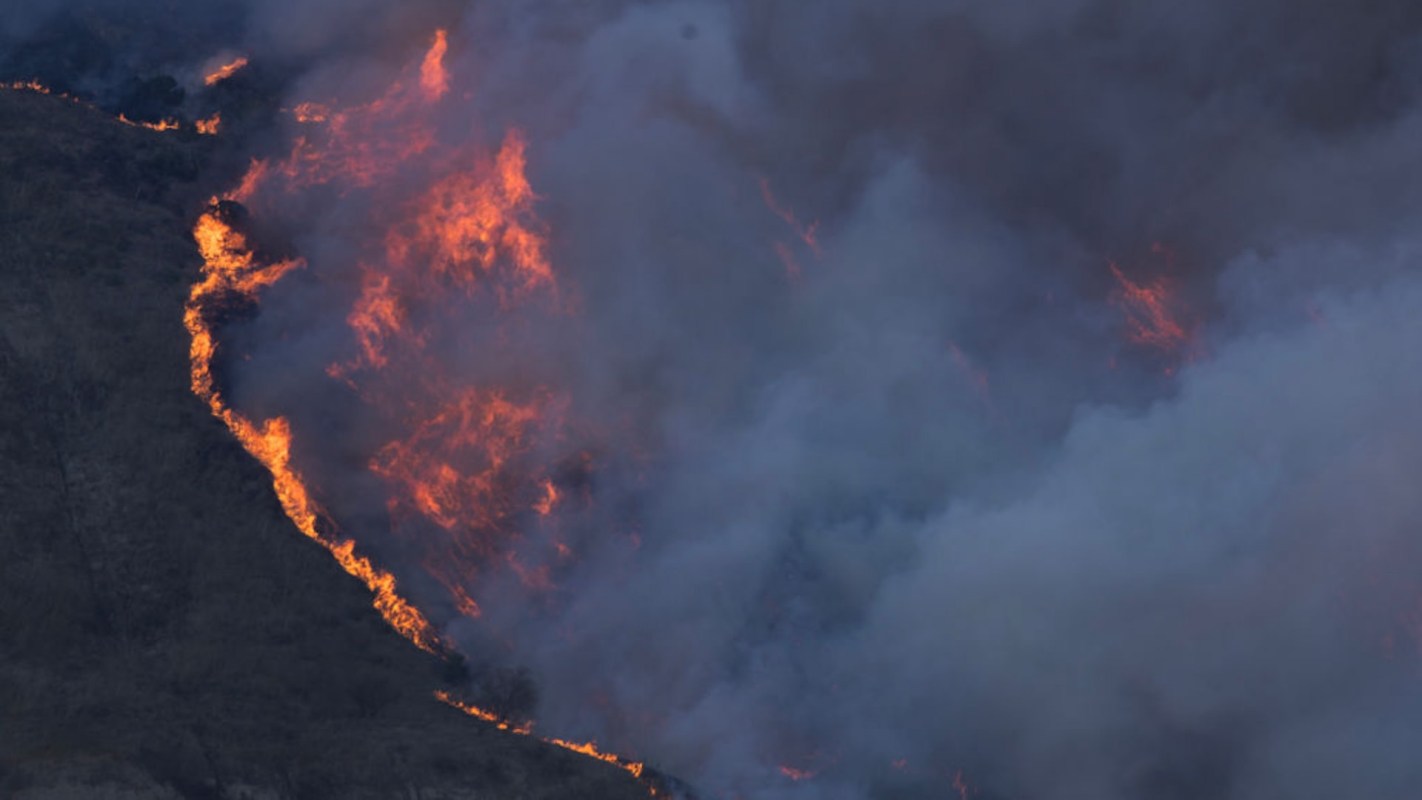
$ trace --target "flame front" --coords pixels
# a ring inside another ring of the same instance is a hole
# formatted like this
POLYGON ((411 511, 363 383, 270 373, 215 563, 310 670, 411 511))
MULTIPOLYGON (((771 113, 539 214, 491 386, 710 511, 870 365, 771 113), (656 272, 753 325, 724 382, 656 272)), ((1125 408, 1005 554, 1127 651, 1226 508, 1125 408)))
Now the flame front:
MULTIPOLYGON (((440 360, 472 311, 562 313, 543 227, 534 212, 535 194, 526 176, 527 144, 519 130, 509 130, 493 150, 443 141, 432 116, 450 94, 447 35, 440 30, 421 59, 374 99, 357 105, 308 102, 293 106, 294 145, 283 159, 253 161, 240 183, 222 198, 260 216, 273 204, 315 192, 327 197, 358 197, 363 214, 357 257, 343 266, 353 286, 347 313, 351 351, 328 362, 320 377, 341 382, 377 440, 366 453, 368 472, 387 491, 385 509, 391 528, 434 580, 422 592, 447 592, 438 613, 481 619, 479 577, 501 569, 539 592, 553 589, 551 565, 572 552, 561 540, 525 550, 524 526, 557 527, 549 518, 566 502, 552 477, 544 444, 556 439, 569 405, 566 396, 537 382, 465 379, 440 360)), ((265 263, 231 221, 222 202, 216 200, 193 228, 204 263, 202 280, 192 289, 184 319, 191 337, 192 390, 270 472, 280 504, 299 530, 321 544, 374 594, 374 605, 390 625, 428 652, 448 651, 431 620, 402 593, 394 575, 359 552, 355 540, 342 535, 304 480, 292 451, 298 438, 289 415, 254 421, 229 405, 213 373, 219 349, 212 320, 229 297, 254 302, 295 269, 315 269, 299 259, 265 263)), ((619 767, 641 780, 644 764, 607 753, 594 744, 549 737, 543 741, 619 767)), ((531 735, 531 724, 515 724, 440 692, 437 699, 512 733, 531 735)))
MULTIPOLYGON (((560 738, 539 736, 540 740, 559 747, 615 766, 627 772, 640 781, 646 776, 646 764, 600 750, 594 742, 576 742, 560 738)), ((534 735, 532 723, 513 724, 486 710, 452 697, 448 692, 436 691, 435 698, 469 715, 496 725, 501 729, 522 735, 534 735)), ((655 786, 647 785, 652 797, 662 796, 655 786)))
POLYGON ((398 594, 395 577, 355 552, 355 542, 323 532, 325 515, 308 490, 299 472, 291 464, 292 435, 288 421, 280 416, 257 423, 230 408, 216 386, 212 368, 218 348, 209 318, 217 303, 228 295, 253 300, 265 289, 302 264, 297 261, 285 261, 263 265, 248 248, 245 237, 221 218, 215 198, 213 208, 199 217, 193 233, 204 262, 202 280, 193 286, 185 310, 184 323, 191 337, 190 352, 191 388, 242 444, 272 475, 274 489, 285 513, 302 533, 323 545, 348 573, 362 580, 374 595, 374 605, 389 624, 423 649, 437 653, 442 644, 425 616, 398 594))
MULTIPOLYGON (((426 334, 409 328, 406 310, 413 303, 427 308, 448 298, 451 287, 462 297, 489 290, 503 308, 555 283, 532 207, 535 196, 525 176, 525 144, 519 132, 510 132, 496 154, 430 154, 436 143, 428 112, 448 91, 447 36, 440 30, 421 61, 413 80, 396 82, 376 100, 349 109, 303 102, 292 111, 296 121, 316 128, 298 135, 289 156, 275 164, 256 160, 227 199, 247 204, 265 193, 292 195, 317 186, 340 186, 343 191, 368 190, 396 171, 426 169, 435 177, 429 188, 373 223, 386 228, 381 250, 360 267, 361 290, 346 318, 359 349, 354 357, 331 365, 325 371, 360 392, 399 434, 371 453, 369 469, 389 486, 391 519, 422 518, 448 533, 443 539, 423 541, 428 570, 448 591, 454 608, 468 616, 479 616, 478 604, 465 588, 477 565, 501 555, 494 540, 521 508, 541 507, 547 498, 514 502, 520 483, 538 484, 537 475, 521 481, 510 469, 557 405, 550 393, 454 384, 426 359, 426 334), (384 378, 394 351, 402 364, 423 364, 429 368, 384 378)), ((211 375, 215 341, 203 313, 209 300, 229 291, 253 300, 297 264, 260 265, 241 236, 212 211, 201 217, 194 232, 207 265, 205 280, 194 288, 188 316, 193 342, 193 387, 274 475, 284 507, 304 533, 325 543, 338 560, 376 593, 376 604, 391 624, 428 650, 440 643, 429 622, 396 592, 395 578, 355 553, 354 543, 322 532, 331 527, 290 464, 290 427, 281 417, 256 426, 224 404, 211 375)))
POLYGON ((132 127, 139 127, 161 132, 177 130, 181 127, 181 123, 174 119, 166 119, 155 122, 132 120, 123 114, 119 114, 117 118, 119 122, 132 127))

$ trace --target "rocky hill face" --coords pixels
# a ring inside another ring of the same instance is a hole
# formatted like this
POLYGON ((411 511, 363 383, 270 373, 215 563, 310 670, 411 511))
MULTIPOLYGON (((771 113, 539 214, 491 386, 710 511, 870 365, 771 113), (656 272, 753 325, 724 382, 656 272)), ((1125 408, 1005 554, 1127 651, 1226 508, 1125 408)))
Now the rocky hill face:
POLYGON ((0 796, 21 798, 181 797, 190 798, 645 798, 648 791, 621 770, 473 720, 431 699, 450 667, 408 644, 382 623, 365 590, 285 519, 264 472, 190 393, 182 305, 200 264, 187 227, 205 195, 196 183, 207 144, 191 136, 133 128, 77 103, 27 92, 0 91, 0 646, 0 796))

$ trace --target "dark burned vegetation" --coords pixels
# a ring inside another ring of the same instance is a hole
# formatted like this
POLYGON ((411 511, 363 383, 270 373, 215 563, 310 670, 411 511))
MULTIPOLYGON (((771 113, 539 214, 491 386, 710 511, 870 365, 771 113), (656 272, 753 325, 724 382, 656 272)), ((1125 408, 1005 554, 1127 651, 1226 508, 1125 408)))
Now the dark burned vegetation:
POLYGON ((0 797, 82 797, 124 791, 143 797, 351 797, 641 797, 645 793, 621 772, 532 741, 496 732, 430 699, 449 667, 415 650, 382 623, 365 594, 320 548, 292 531, 266 476, 188 390, 187 346, 181 310, 199 261, 186 229, 206 198, 197 184, 210 144, 204 139, 125 127, 97 110, 55 96, 0 91, 0 433, 0 746, 0 797))

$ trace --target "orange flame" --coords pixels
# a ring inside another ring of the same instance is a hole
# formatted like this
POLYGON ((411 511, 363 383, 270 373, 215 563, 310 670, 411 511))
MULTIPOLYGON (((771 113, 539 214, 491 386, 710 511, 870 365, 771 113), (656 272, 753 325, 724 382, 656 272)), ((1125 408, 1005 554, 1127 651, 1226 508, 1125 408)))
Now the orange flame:
MULTIPOLYGON (((403 329, 404 310, 392 287, 390 276, 367 267, 363 270, 362 291, 347 319, 348 324, 355 333, 362 352, 363 363, 374 368, 384 367, 388 362, 383 349, 384 338, 403 329)), ((338 367, 338 374, 343 374, 345 370, 338 367)))
MULTIPOLYGON (((526 144, 518 131, 510 131, 494 154, 462 152, 442 157, 429 111, 448 94, 447 35, 440 30, 423 57, 376 99, 350 107, 304 102, 289 111, 301 127, 286 158, 256 162, 225 199, 248 204, 270 189, 292 192, 323 185, 342 193, 383 186, 382 179, 427 174, 438 176, 408 203, 372 204, 373 249, 360 264, 360 287, 347 318, 358 352, 352 360, 330 366, 327 373, 344 379, 397 430, 371 454, 368 466, 389 487, 391 520, 428 520, 434 535, 425 537, 426 565, 462 615, 478 618, 482 611, 467 587, 474 567, 498 560, 531 586, 549 587, 548 567, 526 561, 495 538, 525 515, 552 513, 559 500, 557 487, 539 469, 527 468, 537 436, 560 418, 562 400, 543 388, 460 385, 445 377, 426 348, 429 331, 412 329, 411 315, 485 290, 505 309, 537 290, 556 291, 543 230, 532 210, 536 197, 526 177, 526 144)), ((192 389, 269 471, 284 511, 304 534, 322 544, 349 573, 361 579, 375 595, 374 604, 391 626, 424 649, 442 653, 446 648, 425 616, 399 594, 394 576, 357 553, 354 541, 339 536, 292 461, 293 432, 283 416, 256 423, 227 406, 212 375, 217 346, 210 319, 220 299, 235 295, 253 300, 302 262, 262 263, 216 206, 200 217, 193 231, 204 259, 203 277, 190 294, 184 320, 191 336, 192 389)), ((549 738, 548 743, 612 764, 645 782, 644 764, 601 751, 596 744, 549 738)), ((532 735, 531 723, 516 724, 438 691, 438 700, 513 733, 532 735)))
POLYGON ((2 84, 0 86, 7 90, 16 91, 26 91, 49 95, 55 93, 47 86, 34 79, 27 80, 17 80, 2 84))
POLYGON ((367 103, 341 109, 319 102, 302 102, 289 111, 298 123, 317 126, 312 133, 298 136, 291 153, 281 166, 281 171, 293 189, 339 181, 354 187, 369 187, 413 157, 427 152, 435 143, 433 130, 419 111, 442 98, 447 80, 442 61, 446 38, 438 33, 433 44, 423 59, 414 92, 406 81, 396 81, 379 97, 367 103))
POLYGON ((298 135, 289 156, 277 162, 256 161, 230 199, 246 203, 269 184, 288 192, 329 184, 343 191, 373 187, 385 176, 425 171, 439 177, 408 202, 380 209, 372 223, 383 230, 384 255, 361 264, 361 288, 346 318, 358 349, 354 358, 327 366, 326 374, 345 381, 404 431, 372 455, 368 465, 391 489, 390 511, 400 531, 410 511, 450 534, 443 542, 422 537, 428 571, 447 589, 459 613, 477 617, 478 605, 464 588, 479 563, 501 555, 531 585, 549 585, 544 567, 527 566, 499 551, 495 537, 519 511, 537 505, 509 467, 529 449, 530 439, 554 407, 542 389, 517 397, 503 389, 449 385, 425 355, 426 332, 408 329, 409 307, 430 308, 485 287, 506 308, 538 288, 555 288, 541 228, 532 210, 536 197, 526 177, 526 144, 518 131, 511 131, 493 156, 460 154, 453 162, 430 151, 436 141, 428 111, 447 91, 449 77, 443 66, 448 37, 440 30, 420 62, 417 74, 397 81, 372 102, 345 108, 315 103, 298 103, 290 113, 309 130, 298 135), (421 363, 425 368, 387 380, 404 396, 376 398, 365 389, 383 371, 421 363), (464 291, 451 296, 450 285, 464 291))
POLYGON ((448 88, 448 76, 443 63, 447 50, 447 38, 446 31, 441 29, 436 32, 434 40, 421 63, 420 76, 420 84, 428 100, 433 101, 443 96, 448 88))
POLYGON ((330 109, 321 104, 313 102, 304 102, 291 109, 292 116, 300 123, 322 123, 328 120, 330 113, 330 109))
POLYGON ((198 133, 204 135, 214 135, 218 132, 221 122, 221 115, 220 112, 212 115, 206 118, 195 121, 195 127, 198 133))
POLYGON ((130 119, 120 112, 117 118, 120 123, 134 127, 139 127, 161 132, 165 132, 179 129, 181 127, 179 121, 172 119, 167 119, 156 122, 136 121, 130 119))
POLYGON ((248 169, 236 188, 226 194, 226 198, 234 202, 245 203, 249 201, 266 178, 269 170, 268 161, 253 159, 250 163, 248 169))
MULTIPOLYGON (((578 742, 552 737, 537 737, 542 741, 621 768, 639 780, 643 780, 645 773, 645 763, 631 760, 603 751, 594 742, 578 742)), ((496 725, 500 729, 523 735, 533 736, 533 723, 513 724, 490 712, 452 697, 449 693, 442 691, 435 691, 435 698, 469 715, 496 725)), ((657 796, 655 788, 653 787, 653 796, 657 796)))
POLYGON ((533 506, 534 510, 541 516, 547 517, 551 514, 559 500, 560 495, 558 489, 551 480, 545 479, 542 483, 543 495, 533 506))
POLYGON ((303 534, 323 545, 348 573, 362 580, 375 596, 373 603, 388 623, 422 649, 437 653, 443 645, 424 615, 398 594, 395 576, 374 566, 366 557, 356 554, 354 542, 321 533, 324 512, 312 498, 302 478, 290 462, 292 436, 288 421, 280 416, 257 424, 229 407, 216 386, 212 370, 217 347, 207 314, 222 297, 230 294, 255 299, 260 292, 302 264, 294 260, 262 265, 252 254, 243 235, 223 220, 215 207, 199 217, 193 234, 204 262, 202 280, 191 288, 183 319, 190 336, 191 391, 207 403, 214 416, 223 421, 238 440, 272 474, 274 490, 286 514, 303 534))
MULTIPOLYGON (((761 177, 759 183, 762 199, 767 208, 784 222, 814 257, 820 257, 822 253, 817 234, 818 222, 802 224, 796 214, 778 201, 773 192, 768 179, 761 177)), ((775 241, 772 245, 773 250, 784 266, 788 277, 792 279, 798 278, 802 271, 800 262, 791 246, 783 241, 775 241)))
POLYGON ((446 530, 461 526, 480 528, 496 527, 512 509, 507 507, 500 482, 505 465, 522 451, 532 427, 541 417, 538 404, 521 405, 506 398, 502 391, 464 390, 434 415, 420 422, 408 438, 390 442, 379 451, 369 468, 402 489, 420 514, 446 530))
MULTIPOLYGON (((1196 355, 1194 330, 1181 320, 1182 308, 1179 299, 1173 295, 1170 283, 1163 277, 1148 283, 1132 281, 1113 261, 1108 266, 1119 287, 1112 295, 1112 302, 1122 311, 1127 325, 1126 336, 1131 343, 1157 351, 1172 362, 1165 367, 1165 374, 1172 374, 1179 360, 1192 361, 1196 355)), ((1157 245, 1155 250, 1161 253, 1164 249, 1157 245)))
POLYGON ((639 779, 643 776, 645 769, 645 764, 641 762, 629 761, 617 755, 602 751, 592 742, 581 743, 555 738, 545 738, 544 741, 574 752, 620 767, 639 779))
POLYGON ((1132 341, 1164 350, 1173 350, 1185 344, 1189 340, 1189 335, 1175 317, 1170 307, 1170 293, 1163 279, 1147 284, 1139 284, 1130 280, 1114 262, 1108 266, 1119 285, 1118 302, 1126 315, 1129 326, 1129 335, 1132 341))
POLYGON ((499 729, 522 735, 532 735, 532 724, 528 722, 513 724, 493 713, 453 697, 447 691, 437 690, 434 694, 436 699, 461 711, 468 715, 492 724, 496 725, 499 729))
POLYGON ((394 265, 409 268, 426 264, 437 276, 450 278, 459 285, 472 288, 477 275, 489 273, 503 260, 513 268, 497 294, 505 303, 534 289, 554 285, 552 270, 545 255, 543 239, 532 223, 532 204, 536 198, 525 176, 526 144, 518 132, 509 132, 492 165, 456 172, 433 186, 415 204, 409 222, 392 230, 386 241, 387 257, 394 265))
POLYGON ((247 57, 240 56, 229 62, 221 65, 207 74, 204 78, 204 85, 210 87, 229 78, 247 66, 249 62, 247 57))

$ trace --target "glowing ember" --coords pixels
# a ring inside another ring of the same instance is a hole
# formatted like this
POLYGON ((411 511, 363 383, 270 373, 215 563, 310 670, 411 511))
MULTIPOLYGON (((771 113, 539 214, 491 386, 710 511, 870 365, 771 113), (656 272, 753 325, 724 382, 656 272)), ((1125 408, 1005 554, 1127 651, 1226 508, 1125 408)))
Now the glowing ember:
MULTIPOLYGON (((1108 267, 1119 286, 1111 298, 1125 316, 1128 340, 1134 344, 1153 349, 1173 362, 1193 359, 1194 333, 1182 322, 1180 301, 1173 295, 1169 282, 1163 277, 1148 283, 1139 283, 1132 280, 1113 262, 1108 267)), ((1173 372, 1173 364, 1165 369, 1167 373, 1173 372)))
POLYGON ((801 223, 796 214, 790 209, 784 206, 777 200, 767 179, 761 177, 759 184, 763 200, 766 205, 775 215, 779 217, 795 232, 800 240, 816 255, 821 255, 820 244, 817 237, 818 221, 813 221, 807 224, 801 223))
POLYGON ((971 788, 964 778, 962 770, 957 770, 953 776, 952 786, 958 794, 961 800, 968 800, 971 791, 971 788))
POLYGON ((793 781, 797 782, 811 779, 817 774, 816 771, 799 769, 786 765, 781 765, 777 768, 781 774, 793 781))
POLYGON ((535 196, 525 176, 526 146, 520 133, 511 130, 493 156, 458 152, 452 159, 433 152, 435 139, 428 111, 447 92, 446 35, 439 31, 411 79, 397 81, 373 102, 347 108, 303 102, 290 112, 311 131, 298 136, 289 156, 277 162, 256 161, 230 199, 247 203, 266 190, 297 192, 314 185, 336 185, 345 190, 373 188, 385 176, 422 170, 430 173, 430 186, 406 202, 383 209, 371 226, 383 233, 383 250, 360 264, 361 288, 346 319, 358 347, 355 357, 329 365, 326 372, 361 393, 389 425, 405 430, 372 453, 368 467, 390 487, 390 516, 401 534, 418 535, 405 523, 417 516, 448 532, 445 538, 422 537, 423 561, 462 614, 478 617, 478 604, 465 588, 483 562, 500 557, 531 585, 550 586, 546 569, 501 552, 499 542, 519 511, 542 507, 551 511, 554 499, 535 471, 524 478, 515 469, 538 433, 558 418, 558 404, 548 392, 450 384, 434 367, 382 378, 385 372, 424 362, 430 331, 409 329, 408 308, 413 305, 428 310, 489 290, 503 308, 516 304, 536 290, 556 288, 541 229, 532 211, 535 196))
POLYGON ((417 78, 413 86, 408 81, 397 81, 380 97, 362 105, 341 109, 317 102, 299 103, 290 112, 298 123, 317 126, 311 134, 299 136, 291 153, 280 168, 292 189, 337 182, 352 187, 370 187, 378 180, 392 175, 397 167, 429 151, 435 144, 434 132, 424 112, 444 95, 449 80, 442 61, 447 47, 445 36, 441 30, 422 60, 417 78))
POLYGON ((393 265, 406 269, 427 269, 466 288, 474 287, 478 278, 505 264, 510 267, 496 292, 505 304, 532 290, 554 285, 552 270, 544 254, 544 242, 530 214, 535 197, 525 177, 525 142, 517 132, 508 134, 493 164, 453 173, 437 183, 410 208, 410 220, 392 230, 386 241, 388 259, 393 265))
POLYGON ((402 490, 402 494, 419 513, 447 531, 461 525, 479 528, 497 527, 512 510, 506 506, 501 484, 503 467, 523 450, 531 429, 542 416, 538 404, 523 405, 511 401, 498 391, 482 392, 470 389, 459 393, 448 405, 420 423, 407 439, 391 442, 382 448, 370 465, 371 470, 402 490))
POLYGON ((362 291, 347 319, 349 326, 356 335, 361 348, 361 358, 349 365, 333 365, 330 372, 334 377, 343 376, 348 370, 362 365, 377 368, 383 367, 388 363, 382 347, 385 338, 403 330, 404 313, 400 299, 395 295, 389 275, 380 273, 368 267, 363 272, 362 291))
MULTIPOLYGON (((768 209, 788 225, 802 244, 813 255, 817 257, 822 254, 817 235, 818 222, 812 222, 807 225, 801 223, 795 213, 777 200, 767 179, 762 177, 759 182, 762 199, 768 209)), ((772 247, 777 256, 785 267, 787 276, 793 279, 798 277, 803 270, 793 248, 783 241, 775 241, 772 247)))
POLYGON ((14 91, 26 91, 49 95, 54 93, 48 87, 36 80, 33 79, 29 80, 9 82, 2 85, 4 89, 14 91))
POLYGON ((204 76, 204 85, 210 87, 229 78, 247 66, 249 62, 245 56, 240 56, 217 67, 204 76))
POLYGON ((956 342, 950 341, 948 345, 949 351, 954 363, 968 380, 981 401, 990 409, 992 408, 989 379, 986 372, 975 367, 971 360, 966 356, 956 342))

